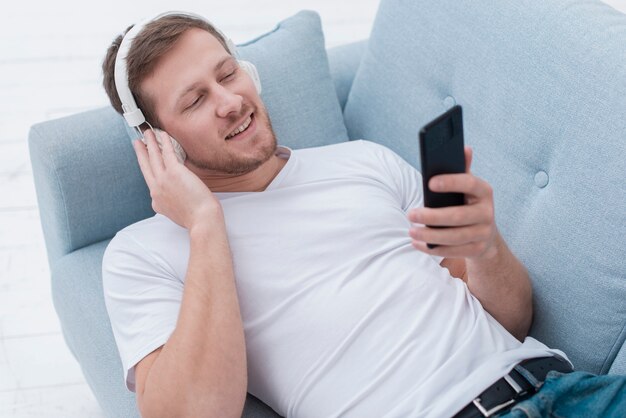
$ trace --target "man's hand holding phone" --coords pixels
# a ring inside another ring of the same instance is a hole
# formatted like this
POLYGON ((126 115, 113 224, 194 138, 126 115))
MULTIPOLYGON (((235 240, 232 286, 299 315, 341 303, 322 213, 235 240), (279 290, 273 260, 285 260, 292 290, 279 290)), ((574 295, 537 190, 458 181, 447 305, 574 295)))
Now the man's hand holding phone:
POLYGON ((472 149, 464 146, 462 114, 461 106, 455 106, 422 128, 419 133, 424 199, 424 207, 409 209, 407 216, 409 221, 417 224, 409 230, 413 246, 422 252, 443 257, 441 266, 448 269, 450 274, 465 281, 469 290, 481 303, 486 310, 510 332, 521 341, 526 337, 532 317, 532 289, 527 271, 511 251, 498 231, 495 224, 493 190, 489 183, 471 174, 472 149))
MULTIPOLYGON (((219 201, 199 178, 178 160, 170 140, 162 140, 162 151, 160 150, 153 131, 147 129, 144 134, 146 146, 138 139, 133 141, 133 146, 136 153, 140 168, 150 190, 153 210, 167 217, 179 225, 189 230, 193 227, 210 219, 217 213, 221 213, 221 205, 219 201)), ((160 135, 167 135, 164 131, 160 135)))
POLYGON ((434 192, 456 192, 465 194, 465 205, 438 208, 414 208, 409 211, 408 217, 411 222, 425 225, 411 228, 409 233, 413 240, 413 246, 423 252, 448 258, 476 258, 489 257, 495 250, 497 231, 494 214, 493 192, 491 186, 485 181, 473 175, 470 170, 472 158, 472 151, 470 147, 464 147, 466 172, 458 174, 443 174, 432 177, 427 186, 434 192), (439 244, 434 248, 427 248, 427 243, 439 244), (429 226, 445 226, 448 228, 433 228, 429 226))

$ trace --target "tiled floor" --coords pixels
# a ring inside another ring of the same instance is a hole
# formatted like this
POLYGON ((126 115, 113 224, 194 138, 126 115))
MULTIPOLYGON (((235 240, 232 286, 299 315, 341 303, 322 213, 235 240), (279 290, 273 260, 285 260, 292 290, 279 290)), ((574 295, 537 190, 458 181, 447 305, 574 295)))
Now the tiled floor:
MULTIPOLYGON (((29 126, 36 122, 106 105, 107 100, 101 87, 100 63, 107 45, 126 25, 156 11, 173 9, 192 10, 208 16, 237 42, 242 42, 270 29, 280 20, 302 9, 316 10, 321 14, 328 47, 367 37, 379 0, 271 0, 233 0, 227 1, 159 0, 130 2, 125 0, 111 0, 97 4, 75 0, 59 0, 52 2, 38 2, 35 8, 28 2, 13 1, 4 4, 0 16, 0 376, 0 417, 98 417, 103 416, 76 363, 65 346, 50 296, 49 272, 40 224, 26 141, 29 126)), ((626 13, 626 0, 606 0, 610 4, 626 13)))
POLYGON ((129 24, 144 16, 163 10, 190 10, 206 15, 238 44, 273 28, 277 22, 303 9, 316 10, 321 15, 328 47, 367 37, 379 0, 290 0, 170 1, 160 0, 131 2, 119 0, 107 1, 98 6, 76 0, 60 0, 55 2, 38 2, 36 9, 24 2, 10 2, 0 14, 0 57, 0 417, 102 417, 101 412, 83 377, 78 365, 65 345, 50 295, 49 272, 28 153, 27 136, 29 127, 36 122, 107 105, 108 101, 101 86, 100 64, 108 43, 129 24))

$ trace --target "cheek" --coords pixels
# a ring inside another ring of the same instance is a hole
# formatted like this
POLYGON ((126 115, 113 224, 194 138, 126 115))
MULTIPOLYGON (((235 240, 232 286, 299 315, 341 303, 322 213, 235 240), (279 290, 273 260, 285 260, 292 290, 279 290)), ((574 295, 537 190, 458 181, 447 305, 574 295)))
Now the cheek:
POLYGON ((187 123, 180 127, 182 141, 181 146, 185 149, 193 153, 206 153, 207 147, 214 148, 224 142, 219 135, 216 122, 201 109, 197 109, 198 115, 188 120, 187 123))
POLYGON ((215 120, 211 115, 212 109, 208 103, 203 103, 191 113, 187 115, 181 115, 181 116, 178 122, 178 128, 185 133, 185 136, 193 139, 199 136, 204 137, 217 135, 216 128, 217 125, 215 120))

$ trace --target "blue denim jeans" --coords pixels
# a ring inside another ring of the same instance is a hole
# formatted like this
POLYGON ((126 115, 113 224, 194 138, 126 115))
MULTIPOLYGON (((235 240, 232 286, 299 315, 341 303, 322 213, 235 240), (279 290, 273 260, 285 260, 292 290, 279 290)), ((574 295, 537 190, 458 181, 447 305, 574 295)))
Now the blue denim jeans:
POLYGON ((599 418, 618 417, 626 417, 626 376, 620 375, 595 375, 581 371, 564 374, 556 371, 550 371, 547 376, 545 382, 537 393, 529 398, 516 404, 512 409, 502 415, 502 418, 571 417, 599 418))

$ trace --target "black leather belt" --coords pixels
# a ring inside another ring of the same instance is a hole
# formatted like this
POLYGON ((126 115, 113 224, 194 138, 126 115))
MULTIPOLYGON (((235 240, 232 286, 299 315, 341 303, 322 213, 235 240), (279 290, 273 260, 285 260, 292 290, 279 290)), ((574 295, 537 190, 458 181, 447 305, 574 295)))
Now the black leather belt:
POLYGON ((493 416, 498 413, 504 412, 514 406, 514 404, 535 394, 544 381, 549 371, 558 371, 564 373, 568 373, 573 371, 569 363, 556 357, 543 357, 526 360, 520 363, 507 375, 497 381, 483 392, 463 409, 453 417, 456 418, 481 418, 493 416))

